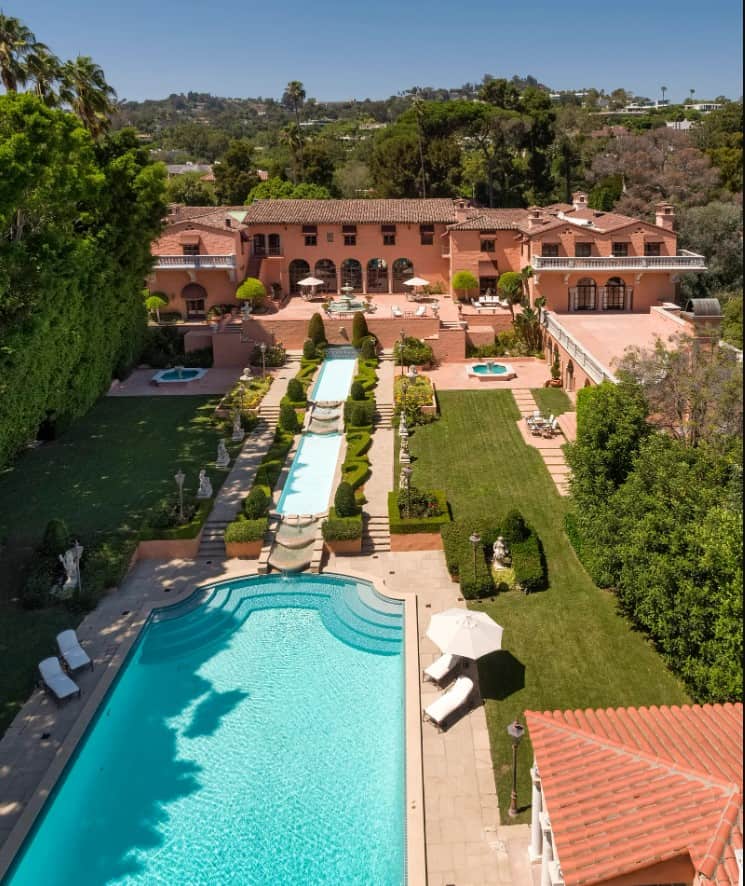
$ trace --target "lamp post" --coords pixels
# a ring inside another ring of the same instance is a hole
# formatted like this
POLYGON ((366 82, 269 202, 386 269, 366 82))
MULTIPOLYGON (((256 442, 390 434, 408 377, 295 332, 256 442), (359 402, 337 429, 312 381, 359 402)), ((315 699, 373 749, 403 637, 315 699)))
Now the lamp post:
POLYGON ((404 376, 404 351, 405 341, 406 337, 405 330, 401 329, 399 338, 400 340, 400 349, 401 371, 401 375, 404 376))
POLYGON ((469 540, 472 546, 473 552, 473 558, 474 578, 476 574, 477 552, 477 547, 481 540, 481 538, 478 532, 475 531, 470 535, 469 540))
POLYGON ((261 342, 259 346, 260 348, 262 363, 262 378, 266 377, 265 376, 266 364, 266 354, 267 346, 265 342, 261 342))
POLYGON ((517 800, 517 753, 519 744, 526 728, 516 720, 507 727, 507 731, 512 743, 512 787, 508 812, 509 817, 514 817, 518 815, 517 800))
POLYGON ((178 491, 179 507, 179 519, 182 524, 184 521, 183 496, 183 489, 185 478, 185 474, 179 469, 174 476, 178 491))
POLYGON ((83 551, 83 548, 77 539, 74 543, 73 548, 75 558, 76 572, 78 591, 82 591, 82 583, 80 567, 80 563, 83 551))
POLYGON ((407 519, 411 519, 411 477, 413 470, 410 466, 406 466, 402 471, 405 477, 406 490, 407 494, 407 519))

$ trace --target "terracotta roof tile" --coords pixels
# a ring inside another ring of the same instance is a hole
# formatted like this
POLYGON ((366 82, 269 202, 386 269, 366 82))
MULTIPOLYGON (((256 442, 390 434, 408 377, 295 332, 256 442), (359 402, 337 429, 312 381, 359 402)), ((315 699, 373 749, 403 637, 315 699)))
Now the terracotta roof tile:
POLYGON ((538 712, 525 712, 562 872, 566 886, 588 886, 647 867, 657 862, 688 856, 699 874, 722 886, 733 886, 737 876, 734 849, 742 846, 742 704, 538 712))
POLYGON ((448 198, 426 199, 396 199, 284 200, 274 199, 258 200, 246 207, 248 224, 276 224, 409 223, 451 223, 457 219, 454 201, 448 198))
POLYGON ((484 209, 472 210, 473 214, 465 219, 450 226, 450 230, 478 230, 482 231, 497 230, 521 230, 528 220, 528 211, 524 209, 500 209, 482 208, 484 209))

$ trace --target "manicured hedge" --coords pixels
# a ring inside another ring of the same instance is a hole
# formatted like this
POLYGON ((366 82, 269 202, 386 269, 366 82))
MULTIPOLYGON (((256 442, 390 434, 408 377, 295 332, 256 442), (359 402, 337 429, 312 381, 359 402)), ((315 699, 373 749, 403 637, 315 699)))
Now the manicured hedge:
POLYGON ((582 560, 583 548, 581 535, 578 528, 576 515, 569 511, 565 516, 564 524, 565 532, 578 557, 582 560))
POLYGON ((214 503, 213 499, 199 500, 195 513, 191 520, 184 525, 170 528, 157 528, 144 525, 140 532, 140 540, 153 540, 157 539, 174 540, 195 538, 199 533, 214 503))
POLYGON ((526 593, 543 589, 546 583, 546 573, 543 554, 539 540, 535 533, 531 530, 529 535, 526 539, 511 546, 510 551, 512 558, 512 566, 516 581, 526 593))
POLYGON ((244 542, 263 541, 268 525, 268 518, 264 517, 256 519, 249 519, 241 514, 232 522, 227 527, 224 534, 225 542, 229 543, 233 542, 238 543, 244 542))
POLYGON ((357 428, 369 426, 373 424, 375 412, 375 400, 371 399, 363 401, 358 401, 347 399, 344 405, 344 418, 346 425, 357 428))
POLYGON ((431 493, 437 501, 443 513, 434 517, 426 517, 407 519, 400 516, 398 505, 398 491, 388 492, 388 510, 390 529, 391 534, 409 534, 437 532, 450 523, 451 519, 445 494, 443 490, 432 490, 431 493))
POLYGON ((324 540, 329 541, 355 540, 361 538, 362 534, 362 513, 351 517, 338 517, 334 508, 330 508, 328 518, 322 523, 322 532, 324 540))
POLYGON ((357 459, 362 457, 367 453, 370 448, 372 440, 371 430, 361 429, 356 429, 347 433, 346 438, 347 442, 346 457, 347 460, 357 459))

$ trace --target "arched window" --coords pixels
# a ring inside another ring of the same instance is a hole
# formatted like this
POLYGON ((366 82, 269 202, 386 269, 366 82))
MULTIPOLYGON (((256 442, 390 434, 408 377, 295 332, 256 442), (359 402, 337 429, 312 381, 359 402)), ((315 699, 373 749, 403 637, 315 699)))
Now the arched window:
POLYGON ((362 266, 358 260, 350 258, 343 261, 341 267, 341 283, 342 287, 347 286, 351 286, 353 290, 358 292, 362 290, 362 266))
POLYGON ((381 293, 388 292, 388 267, 386 261, 381 258, 373 258, 368 261, 367 268, 367 293, 381 293))
POLYGON ((618 277, 613 277, 607 281, 605 289, 605 309, 610 310, 625 310, 626 304, 626 286, 624 281, 618 277))
POLYGON ((299 259, 295 259, 289 263, 289 289, 291 294, 295 294, 299 292, 298 281, 302 280, 310 275, 310 266, 305 260, 299 259))
POLYGON ((399 293, 408 291, 403 285, 404 281, 414 276, 414 265, 408 258, 398 258, 393 263, 392 269, 393 271, 393 291, 399 293))
POLYGON ((573 309, 578 311, 583 310, 595 310, 596 304, 597 285, 593 278, 581 278, 577 283, 575 290, 575 296, 573 309))
POLYGON ((185 307, 186 319, 203 319, 205 315, 207 295, 205 288, 201 285, 196 283, 189 283, 182 289, 181 296, 185 302, 185 307))
POLYGON ((314 272, 316 278, 323 280, 323 292, 337 293, 337 286, 336 267, 334 262, 329 259, 321 259, 316 262, 314 272))

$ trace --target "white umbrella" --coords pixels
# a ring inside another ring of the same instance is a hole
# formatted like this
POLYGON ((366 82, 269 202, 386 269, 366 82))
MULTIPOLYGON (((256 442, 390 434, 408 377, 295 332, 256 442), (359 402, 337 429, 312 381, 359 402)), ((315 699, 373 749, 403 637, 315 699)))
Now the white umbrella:
POLYGON ((298 285, 303 286, 309 286, 313 287, 315 286, 322 285, 325 281, 314 277, 310 276, 298 281, 298 285))
POLYGON ((415 287, 430 285, 428 280, 415 276, 402 282, 404 283, 404 285, 415 287))
POLYGON ((500 649, 503 632, 503 628, 491 619, 486 613, 454 608, 432 615, 426 634, 443 652, 474 660, 500 649))

